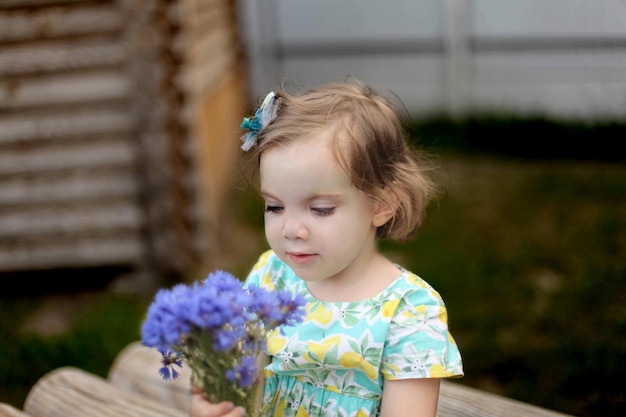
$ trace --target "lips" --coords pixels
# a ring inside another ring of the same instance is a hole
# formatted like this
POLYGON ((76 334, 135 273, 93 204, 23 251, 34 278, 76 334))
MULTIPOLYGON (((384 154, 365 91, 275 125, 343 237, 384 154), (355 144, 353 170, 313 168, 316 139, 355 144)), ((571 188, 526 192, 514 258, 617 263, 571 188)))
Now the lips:
POLYGON ((315 259, 316 255, 314 254, 299 253, 295 253, 289 252, 288 254, 289 258, 293 263, 301 265, 309 264, 310 263, 315 259))

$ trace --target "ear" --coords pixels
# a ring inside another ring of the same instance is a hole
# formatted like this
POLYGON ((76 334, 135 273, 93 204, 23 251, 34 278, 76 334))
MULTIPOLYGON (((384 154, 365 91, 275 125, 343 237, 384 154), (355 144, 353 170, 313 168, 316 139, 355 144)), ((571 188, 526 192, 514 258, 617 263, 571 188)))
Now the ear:
POLYGON ((396 195, 387 188, 383 194, 383 198, 379 201, 375 202, 374 212, 372 220, 373 227, 379 227, 385 224, 393 217, 397 210, 399 206, 399 200, 396 195))

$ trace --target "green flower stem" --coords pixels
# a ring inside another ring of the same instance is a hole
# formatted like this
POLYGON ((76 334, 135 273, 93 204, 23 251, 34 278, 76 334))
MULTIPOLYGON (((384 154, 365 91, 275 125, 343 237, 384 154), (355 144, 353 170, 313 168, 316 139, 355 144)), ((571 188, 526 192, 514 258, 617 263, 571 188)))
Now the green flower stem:
MULTIPOLYGON (((227 382, 224 377, 229 369, 232 369, 240 353, 236 350, 228 352, 217 351, 213 348, 213 344, 210 335, 206 332, 200 330, 192 332, 184 346, 184 355, 192 372, 192 384, 202 389, 209 401, 218 402, 227 400, 244 407, 249 417, 256 417, 261 404, 263 387, 256 383, 246 389, 238 387, 236 382, 227 382)), ((264 371, 259 368, 259 375, 264 371)))

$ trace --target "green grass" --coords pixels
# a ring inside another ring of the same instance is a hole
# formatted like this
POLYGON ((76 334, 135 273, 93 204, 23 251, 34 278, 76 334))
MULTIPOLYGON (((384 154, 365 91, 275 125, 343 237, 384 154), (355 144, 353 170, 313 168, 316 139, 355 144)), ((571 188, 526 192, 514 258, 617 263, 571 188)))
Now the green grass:
POLYGON ((623 385, 613 383, 626 369, 626 342, 620 335, 626 335, 626 166, 579 162, 535 162, 474 157, 451 159, 449 195, 432 214, 428 224, 419 237, 407 245, 386 243, 382 247, 400 262, 420 274, 440 291, 448 306, 452 330, 463 353, 466 377, 460 382, 528 402, 580 416, 621 415, 626 409, 623 385))
POLYGON ((21 409, 30 388, 46 373, 63 366, 73 366, 87 370, 105 378, 116 355, 129 343, 139 339, 139 329, 147 304, 143 297, 128 297, 104 291, 78 314, 67 318, 72 325, 68 331, 43 336, 38 332, 28 330, 24 328, 29 317, 46 303, 50 296, 42 296, 14 299, 4 299, 0 301, 0 347, 2 353, 0 363, 0 401, 21 409))
MULTIPOLYGON (((445 170, 442 180, 448 194, 432 209, 424 230, 413 240, 405 244, 383 242, 380 247, 387 255, 428 280, 442 295, 448 307, 451 329, 460 347, 464 360, 466 376, 457 382, 580 417, 626 415, 626 390, 620 381, 626 370, 626 220, 626 160, 613 145, 626 135, 611 124, 612 141, 587 139, 587 148, 602 143, 610 148, 589 153, 594 157, 585 159, 583 146, 566 158, 534 159, 528 147, 520 159, 510 155, 524 138, 505 131, 503 122, 448 127, 425 125, 416 131, 428 137, 426 142, 444 144, 440 149, 445 170), (495 131, 503 141, 511 138, 509 152, 491 148, 487 138, 475 147, 471 138, 495 131), (459 148, 473 147, 473 151, 457 152, 459 148)), ((45 373, 61 366, 76 366, 105 377, 117 353, 127 344, 139 338, 139 327, 149 300, 103 290, 100 298, 83 309, 68 331, 48 337, 24 330, 25 322, 47 297, 0 298, 0 400, 21 407, 28 390, 45 373)), ((255 197, 243 191, 236 194, 236 222, 247 233, 245 254, 239 255, 242 246, 231 242, 235 263, 214 263, 241 276, 251 266, 263 244, 261 207, 255 197)), ((518 129, 531 137, 528 145, 541 146, 529 129, 518 129)), ((565 134, 572 129, 550 127, 555 132, 565 134)), ((575 135, 578 141, 589 129, 575 135)))

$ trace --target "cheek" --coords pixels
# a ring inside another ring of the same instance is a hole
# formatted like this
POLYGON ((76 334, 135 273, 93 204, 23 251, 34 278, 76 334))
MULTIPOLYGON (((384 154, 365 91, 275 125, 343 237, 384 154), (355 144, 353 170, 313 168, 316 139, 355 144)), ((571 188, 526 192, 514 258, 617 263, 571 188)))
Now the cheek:
POLYGON ((276 234, 280 234, 280 227, 279 222, 275 217, 267 215, 265 215, 264 220, 264 227, 266 238, 270 239, 271 238, 276 236, 276 234))

